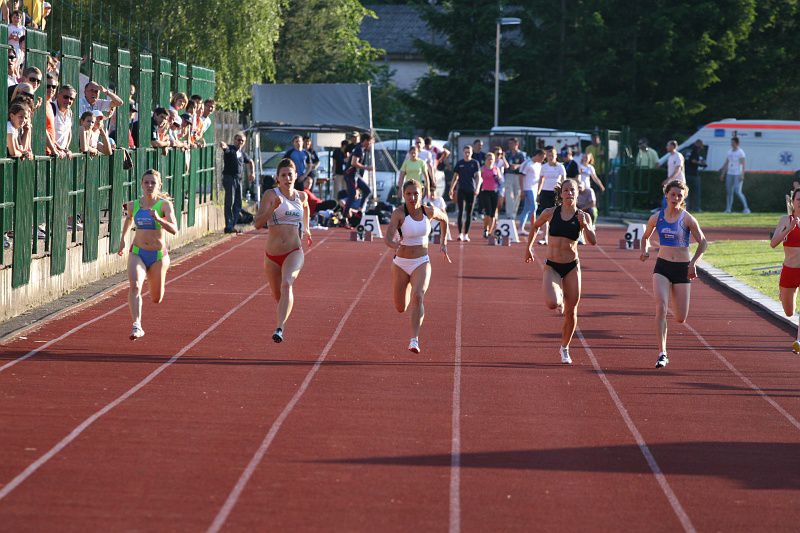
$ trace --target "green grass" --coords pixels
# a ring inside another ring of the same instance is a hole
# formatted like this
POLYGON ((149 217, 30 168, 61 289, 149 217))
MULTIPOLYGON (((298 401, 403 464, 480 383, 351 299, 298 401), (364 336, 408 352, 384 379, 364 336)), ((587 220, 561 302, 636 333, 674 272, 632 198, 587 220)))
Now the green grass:
POLYGON ((768 240, 728 240, 712 242, 703 256, 703 260, 730 274, 742 282, 756 289, 775 300, 779 300, 778 275, 784 256, 782 247, 770 248, 768 240), (776 267, 767 270, 762 267, 776 267), (763 275, 769 271, 770 275, 763 275), (763 270, 753 270, 759 268, 763 270))
POLYGON ((708 228, 733 227, 740 228, 744 227, 769 228, 773 228, 777 225, 779 218, 787 213, 770 213, 752 213, 748 215, 737 213, 726 214, 721 212, 702 212, 700 213, 693 213, 702 228, 708 228))

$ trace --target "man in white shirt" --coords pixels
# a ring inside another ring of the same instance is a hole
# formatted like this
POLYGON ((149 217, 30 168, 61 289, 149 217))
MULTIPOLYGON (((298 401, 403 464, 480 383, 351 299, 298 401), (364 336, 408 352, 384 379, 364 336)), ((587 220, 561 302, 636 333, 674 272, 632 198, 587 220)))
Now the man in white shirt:
POLYGON ((726 206, 725 213, 731 213, 734 193, 739 198, 743 205, 743 214, 749 214, 750 212, 747 202, 742 190, 745 175, 746 157, 745 153, 739 146, 739 138, 734 136, 731 140, 731 149, 727 156, 726 161, 720 169, 720 180, 725 182, 726 192, 726 206))
POLYGON ((534 153, 532 158, 528 158, 520 165, 519 170, 522 178, 521 191, 524 202, 522 213, 520 214, 519 221, 520 235, 528 235, 524 228, 529 216, 531 220, 531 225, 535 221, 536 203, 536 192, 540 178, 542 165, 545 155, 543 150, 537 149, 534 153))
POLYGON ((80 97, 79 108, 79 116, 88 111, 102 111, 106 116, 110 116, 112 108, 120 106, 124 101, 112 91, 93 81, 89 81, 84 88, 84 96, 80 97), (106 94, 109 99, 99 99, 100 92, 106 94))
POLYGON ((683 155, 677 150, 678 144, 676 140, 669 140, 666 146, 669 155, 667 159, 667 179, 663 182, 662 186, 667 185, 670 181, 677 180, 686 183, 685 170, 685 163, 683 155))
POLYGON ((73 116, 71 108, 77 94, 75 90, 72 86, 65 84, 60 87, 56 99, 56 107, 54 115, 55 143, 57 147, 65 153, 67 157, 72 157, 70 147, 72 136, 73 116))

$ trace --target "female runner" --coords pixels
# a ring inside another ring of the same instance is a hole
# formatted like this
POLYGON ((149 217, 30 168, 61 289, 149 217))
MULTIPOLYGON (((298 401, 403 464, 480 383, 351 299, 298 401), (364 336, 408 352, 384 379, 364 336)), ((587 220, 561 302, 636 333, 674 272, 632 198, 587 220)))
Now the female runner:
POLYGON ((641 240, 641 261, 645 261, 649 256, 649 239, 654 231, 658 232, 660 246, 653 276, 653 290, 656 300, 656 321, 659 344, 659 354, 655 368, 664 368, 669 362, 666 349, 667 327, 667 311, 670 300, 672 300, 673 312, 678 323, 684 323, 688 315, 690 300, 690 281, 697 277, 695 265, 707 248, 707 241, 696 219, 685 210, 685 202, 689 191, 684 181, 672 180, 664 188, 666 206, 650 217, 641 240), (690 233, 699 244, 691 260, 689 251, 690 233))
POLYGON ((484 164, 480 169, 481 175, 481 189, 478 198, 480 206, 483 211, 483 218, 484 228, 483 237, 486 238, 493 234, 497 220, 498 198, 499 198, 498 191, 501 183, 498 170, 495 164, 495 154, 492 152, 488 152, 485 157, 484 164))
POLYGON ((272 338, 275 343, 283 342, 284 327, 293 307, 293 291, 292 287, 304 264, 304 256, 301 240, 301 233, 305 235, 309 247, 312 243, 309 222, 310 214, 306 192, 295 190, 295 182, 297 177, 295 164, 291 159, 285 158, 279 162, 277 169, 277 187, 268 190, 263 194, 260 207, 254 219, 256 230, 268 224, 269 229, 266 247, 265 271, 274 299, 278 302, 277 311, 277 326, 272 338))
POLYGON ((420 353, 419 334, 424 317, 424 297, 429 285, 431 270, 428 252, 428 244, 431 227, 431 219, 438 220, 442 229, 441 242, 441 250, 448 262, 452 262, 447 254, 448 218, 446 213, 434 207, 421 205, 421 187, 417 181, 407 181, 403 186, 404 206, 396 208, 392 214, 385 238, 386 245, 397 250, 393 261, 392 276, 394 305, 398 312, 404 313, 411 303, 411 317, 412 335, 408 347, 413 353, 420 353), (399 242, 394 241, 395 233, 399 233, 401 238, 399 242))
POLYGON ((160 173, 152 168, 144 172, 141 181, 143 194, 141 198, 126 204, 127 216, 124 220, 118 255, 122 256, 125 246, 125 238, 133 223, 137 227, 130 250, 128 262, 129 288, 128 298, 133 324, 129 339, 134 340, 145 335, 141 325, 142 305, 141 291, 146 277, 149 282, 151 301, 156 304, 161 303, 164 295, 166 275, 170 263, 164 231, 174 235, 177 233, 177 225, 172 204, 167 194, 161 191, 162 183, 160 173))
POLYGON ((569 345, 577 325, 577 309, 581 292, 581 272, 579 263, 577 242, 581 232, 589 244, 596 245, 596 236, 595 229, 588 214, 578 209, 576 205, 577 191, 577 182, 571 179, 567 179, 554 189, 556 202, 556 206, 544 210, 535 221, 528 237, 525 260, 527 264, 534 260, 532 247, 534 239, 540 227, 549 222, 547 256, 543 273, 543 287, 546 306, 551 309, 558 309, 564 313, 560 353, 562 364, 572 364, 569 352, 569 345))
MULTIPOLYGON (((786 315, 790 317, 794 316, 796 308, 796 298, 797 290, 800 285, 800 189, 795 188, 791 195, 791 203, 792 209, 791 213, 781 218, 773 234, 770 245, 773 249, 782 242, 785 256, 781 271, 779 284, 780 298, 786 315)), ((800 353, 800 327, 799 325, 796 339, 791 347, 794 353, 800 353)))
MULTIPOLYGON (((545 146, 545 155, 546 161, 541 168, 537 194, 537 209, 536 216, 539 217, 545 210, 556 206, 557 200, 556 187, 566 179, 566 170, 563 164, 557 162, 557 153, 555 147, 551 146, 545 146)), ((544 238, 539 244, 548 244, 548 228, 545 224, 545 230, 544 238)))

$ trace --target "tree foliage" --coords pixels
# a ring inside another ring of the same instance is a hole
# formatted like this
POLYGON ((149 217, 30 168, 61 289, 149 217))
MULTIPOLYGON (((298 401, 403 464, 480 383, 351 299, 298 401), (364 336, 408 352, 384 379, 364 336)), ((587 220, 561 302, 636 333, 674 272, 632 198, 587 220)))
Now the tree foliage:
POLYGON ((792 68, 800 57, 800 23, 797 0, 691 0, 640 2, 617 0, 520 0, 491 5, 467 0, 443 0, 421 8, 429 25, 441 31, 449 41, 447 49, 419 43, 419 49, 433 68, 420 82, 414 100, 418 127, 442 134, 453 128, 489 128, 492 122, 495 21, 497 16, 517 16, 523 20, 517 34, 504 29, 501 67, 509 80, 501 83, 500 124, 533 125, 569 128, 611 127, 657 128, 678 131, 692 130, 700 122, 726 117, 749 118, 800 118, 795 103, 800 92, 800 77, 792 68))

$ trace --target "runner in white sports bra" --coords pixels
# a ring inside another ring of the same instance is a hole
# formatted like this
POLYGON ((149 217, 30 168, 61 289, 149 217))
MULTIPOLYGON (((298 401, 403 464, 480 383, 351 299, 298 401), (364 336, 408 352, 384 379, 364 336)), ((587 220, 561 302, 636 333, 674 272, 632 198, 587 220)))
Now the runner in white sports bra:
POLYGON ((304 254, 302 249, 301 234, 305 235, 309 247, 312 243, 309 222, 310 215, 306 193, 295 190, 294 186, 297 175, 294 163, 289 159, 282 159, 277 168, 277 186, 263 193, 260 207, 255 217, 254 224, 257 229, 268 225, 269 230, 266 248, 265 271, 273 296, 278 303, 277 310, 277 326, 272 338, 275 343, 282 342, 285 325, 293 306, 293 284, 300 272, 304 263, 304 254))
POLYGON ((441 250, 448 262, 451 262, 447 252, 447 239, 449 231, 447 214, 438 208, 420 205, 422 191, 418 182, 409 180, 403 186, 404 204, 393 212, 386 234, 385 241, 388 246, 396 250, 392 268, 393 294, 395 306, 398 312, 404 313, 411 303, 411 323, 413 335, 409 343, 408 349, 416 354, 420 352, 418 337, 424 317, 424 296, 429 285, 431 269, 428 253, 428 241, 431 229, 431 219, 439 220, 441 229, 441 250), (395 234, 400 234, 400 241, 395 240, 395 234))

